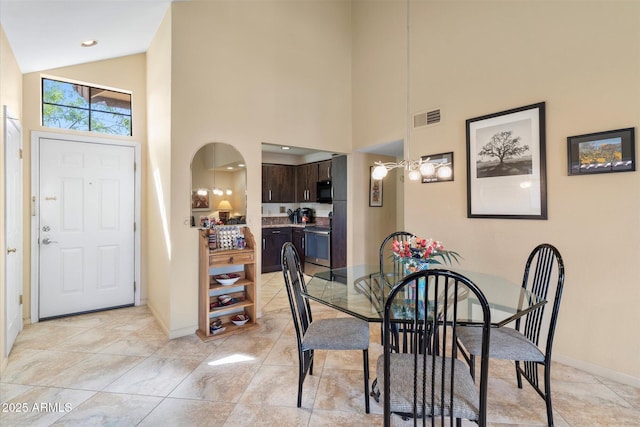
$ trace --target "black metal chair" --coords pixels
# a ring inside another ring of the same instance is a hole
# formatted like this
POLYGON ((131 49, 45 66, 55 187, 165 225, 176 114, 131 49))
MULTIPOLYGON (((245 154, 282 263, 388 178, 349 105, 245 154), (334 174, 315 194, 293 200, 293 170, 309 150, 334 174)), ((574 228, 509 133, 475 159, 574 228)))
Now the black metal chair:
POLYGON ((393 255, 392 246, 395 239, 401 242, 408 242, 415 237, 415 234, 404 231, 398 231, 392 233, 385 238, 382 243, 379 250, 379 269, 382 279, 391 287, 397 282, 398 278, 404 276, 404 266, 400 260, 393 255))
POLYGON ((430 417, 430 424, 439 426, 461 424, 461 419, 468 419, 483 427, 486 425, 488 360, 490 329, 490 313, 487 301, 483 294, 470 280, 459 274, 448 270, 436 269, 415 272, 402 279, 392 290, 385 304, 383 327, 384 352, 377 360, 377 374, 384 402, 384 426, 390 426, 392 413, 405 418, 413 418, 416 426, 418 418, 424 418, 421 424, 425 425, 430 417), (471 300, 481 308, 482 316, 474 327, 481 334, 480 370, 479 387, 477 388, 464 360, 457 358, 457 336, 460 326, 458 319, 467 315, 468 311, 467 305, 471 300), (408 323, 413 333, 406 336, 411 342, 401 348, 408 348, 408 353, 398 352, 393 342, 396 322, 408 323), (436 336, 430 332, 440 330, 436 336))
POLYGON ((296 407, 301 407, 303 382, 307 374, 313 375, 314 350, 363 350, 363 358, 365 403, 365 412, 370 413, 369 394, 369 364, 368 357, 369 335, 369 326, 367 322, 356 318, 338 318, 313 320, 309 300, 302 295, 302 291, 307 290, 300 264, 299 256, 292 242, 286 242, 282 247, 281 253, 282 269, 296 333, 299 361, 298 398, 296 407))
MULTIPOLYGON (((540 244, 529 255, 525 268, 522 287, 541 297, 553 302, 550 312, 545 308, 551 304, 546 304, 515 321, 515 328, 503 327, 494 330, 491 335, 490 358, 514 360, 518 387, 522 389, 522 375, 545 401, 549 427, 553 427, 553 417, 550 382, 551 358, 553 341, 565 277, 563 260, 558 250, 550 244, 540 244), (544 369, 544 390, 540 387, 538 371, 538 366, 544 369), (546 341, 540 346, 540 337, 546 329, 546 341), (550 287, 555 282, 551 297, 548 298, 550 287)), ((475 357, 479 354, 480 344, 478 331, 473 328, 462 328, 458 335, 459 349, 468 362, 473 376, 475 367, 475 357)))

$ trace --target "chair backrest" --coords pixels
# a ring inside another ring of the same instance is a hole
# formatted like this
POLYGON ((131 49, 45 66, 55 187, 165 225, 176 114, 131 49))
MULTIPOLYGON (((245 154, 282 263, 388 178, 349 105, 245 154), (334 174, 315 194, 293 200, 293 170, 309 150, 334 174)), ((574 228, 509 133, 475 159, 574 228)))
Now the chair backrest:
POLYGON ((389 286, 393 286, 398 279, 402 275, 404 267, 397 257, 393 256, 392 246, 395 239, 401 242, 409 241, 415 237, 415 234, 404 231, 397 231, 387 236, 382 243, 379 250, 379 269, 382 279, 386 281, 389 286))
POLYGON ((467 278, 455 272, 441 269, 431 269, 415 272, 405 277, 393 287, 385 304, 383 325, 384 361, 383 389, 385 425, 389 425, 391 413, 417 418, 424 416, 430 417, 433 426, 439 418, 440 425, 445 425, 445 418, 449 418, 449 423, 452 427, 456 418, 472 419, 482 426, 486 424, 488 364, 489 358, 490 312, 488 302, 479 288, 467 278), (481 309, 482 319, 476 326, 482 329, 482 350, 479 356, 480 368, 479 388, 477 390, 465 361, 457 358, 457 344, 458 318, 466 318, 471 304, 481 309), (409 350, 407 354, 397 353, 398 347, 394 340, 394 334, 399 324, 413 332, 405 337, 413 342, 401 347, 409 350))
POLYGON ((536 295, 554 302, 552 306, 548 303, 538 310, 534 310, 516 322, 516 329, 538 346, 541 335, 546 329, 546 338, 545 353, 547 357, 551 356, 551 351, 559 309, 565 277, 563 260, 558 250, 550 244, 540 244, 532 251, 527 260, 524 273, 522 286, 536 295), (548 297, 551 288, 552 296, 548 297), (551 309, 551 314, 545 317, 551 309), (544 327, 548 325, 548 330, 544 327))
POLYGON ((300 258, 294 245, 290 242, 287 242, 282 245, 281 255, 282 270, 291 310, 299 348, 301 348, 302 343, 302 339, 313 319, 309 302, 307 298, 303 297, 302 291, 306 291, 306 286, 300 263, 300 258))

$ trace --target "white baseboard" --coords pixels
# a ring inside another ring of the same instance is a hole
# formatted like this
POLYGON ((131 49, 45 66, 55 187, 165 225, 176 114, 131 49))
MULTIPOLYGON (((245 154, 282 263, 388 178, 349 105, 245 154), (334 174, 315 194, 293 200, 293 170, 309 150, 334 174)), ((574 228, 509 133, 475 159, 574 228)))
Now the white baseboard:
POLYGON ((640 388, 640 378, 606 368, 583 361, 574 359, 560 355, 553 355, 551 360, 559 362, 594 375, 625 384, 640 388))

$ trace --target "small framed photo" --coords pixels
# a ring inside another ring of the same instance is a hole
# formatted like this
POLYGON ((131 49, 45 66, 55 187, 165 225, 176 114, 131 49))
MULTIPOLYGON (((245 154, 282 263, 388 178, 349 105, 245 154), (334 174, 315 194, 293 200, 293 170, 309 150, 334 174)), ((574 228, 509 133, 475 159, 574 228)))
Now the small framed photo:
POLYGON ((369 176, 370 178, 370 183, 369 206, 372 207, 383 207, 383 180, 381 179, 377 180, 372 178, 373 167, 371 167, 369 176))
POLYGON ((545 132, 545 102, 534 104, 466 120, 467 156, 467 202, 469 218, 538 219, 547 220, 545 132))
POLYGON ((427 174, 422 174, 421 179, 421 183, 445 182, 454 180, 453 171, 454 166, 453 163, 453 152, 421 156, 422 160, 433 165, 433 169, 427 174))
POLYGON ((200 189, 196 190, 192 190, 192 194, 191 211, 206 211, 210 210, 210 206, 209 191, 200 189))
POLYGON ((568 175, 584 175, 604 173, 635 171, 635 147, 634 128, 621 129, 567 137, 568 153, 568 175))

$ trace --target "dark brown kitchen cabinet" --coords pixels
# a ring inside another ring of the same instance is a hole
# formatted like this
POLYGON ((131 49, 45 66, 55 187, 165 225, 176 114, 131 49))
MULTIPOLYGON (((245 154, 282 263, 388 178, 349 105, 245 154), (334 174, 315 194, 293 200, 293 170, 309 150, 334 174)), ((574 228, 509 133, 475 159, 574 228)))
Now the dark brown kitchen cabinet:
POLYGON ((262 228, 262 256, 261 269, 262 273, 272 272, 281 270, 281 248, 285 242, 290 242, 292 238, 291 231, 291 227, 279 227, 275 228, 262 228))
POLYGON ((316 202, 316 187, 318 180, 318 163, 310 163, 308 164, 303 164, 296 167, 296 202, 316 202))
POLYGON ((295 185, 296 167, 288 165, 262 164, 262 203, 295 203, 295 185))
POLYGON ((324 161, 318 162, 318 181, 324 181, 331 180, 332 178, 331 170, 332 168, 332 160, 328 160, 324 161))

